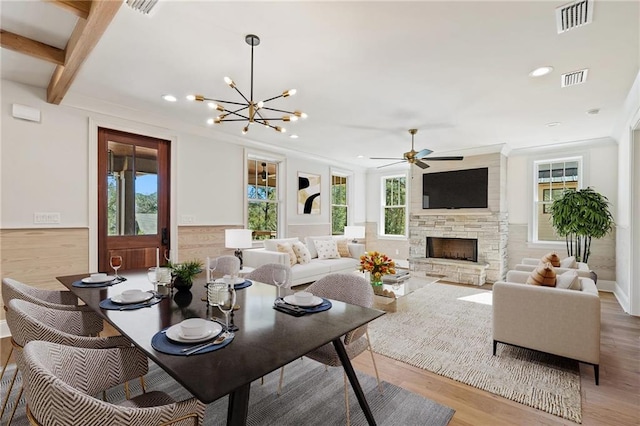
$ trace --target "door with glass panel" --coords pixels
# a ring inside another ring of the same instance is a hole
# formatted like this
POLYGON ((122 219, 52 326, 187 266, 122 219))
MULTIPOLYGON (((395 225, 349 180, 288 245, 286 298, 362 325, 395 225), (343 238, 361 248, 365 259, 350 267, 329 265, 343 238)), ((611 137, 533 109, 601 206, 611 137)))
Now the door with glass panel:
POLYGON ((120 271, 124 270, 156 266, 156 255, 162 265, 169 248, 169 212, 170 208, 169 189, 170 141, 102 128, 98 128, 98 264, 100 272, 113 272, 109 259, 120 257, 122 265, 120 271))

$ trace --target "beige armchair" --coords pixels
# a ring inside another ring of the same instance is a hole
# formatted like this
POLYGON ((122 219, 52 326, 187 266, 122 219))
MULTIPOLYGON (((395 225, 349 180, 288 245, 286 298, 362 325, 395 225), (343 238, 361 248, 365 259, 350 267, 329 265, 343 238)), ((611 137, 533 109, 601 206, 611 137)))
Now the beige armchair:
POLYGON ((521 271, 509 271, 504 282, 493 283, 493 354, 496 355, 497 343, 508 344, 536 350, 577 360, 594 366, 596 386, 599 382, 600 340, 600 301, 596 285, 591 279, 580 277, 582 290, 572 290, 524 284, 530 273, 521 271))

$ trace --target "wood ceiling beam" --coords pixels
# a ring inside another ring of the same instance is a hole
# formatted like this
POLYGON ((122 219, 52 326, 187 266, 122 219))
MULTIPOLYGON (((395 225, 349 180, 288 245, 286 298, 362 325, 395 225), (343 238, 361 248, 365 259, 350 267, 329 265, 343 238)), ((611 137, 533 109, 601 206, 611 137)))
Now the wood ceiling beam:
POLYGON ((45 0, 72 13, 82 19, 87 19, 91 8, 91 0, 45 0))
POLYGON ((65 51, 61 49, 45 44, 29 38, 0 29, 0 45, 5 48, 27 55, 50 62, 57 65, 63 65, 65 60, 65 51))
POLYGON ((47 102, 59 105, 75 78, 83 63, 97 43, 109 25, 121 6, 123 2, 106 0, 101 1, 95 0, 91 2, 91 8, 86 20, 80 19, 76 25, 65 50, 66 50, 66 56, 64 65, 58 65, 53 74, 47 92, 47 102))

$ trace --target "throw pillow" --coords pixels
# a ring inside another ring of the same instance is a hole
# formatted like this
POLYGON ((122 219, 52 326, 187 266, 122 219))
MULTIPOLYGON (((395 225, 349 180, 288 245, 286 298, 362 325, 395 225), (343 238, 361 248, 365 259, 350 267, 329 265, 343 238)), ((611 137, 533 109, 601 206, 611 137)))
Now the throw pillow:
POLYGON ((318 253, 318 259, 339 259, 340 255, 338 251, 336 241, 332 240, 314 240, 315 247, 318 253))
POLYGON ((560 259, 557 254, 556 252, 550 252, 541 258, 541 262, 544 264, 549 263, 554 267, 560 267, 560 259))
POLYGON ((577 271, 566 271, 556 277, 556 288, 575 290, 581 290, 581 283, 578 276, 577 271))
POLYGON ((340 239, 336 240, 337 247, 340 257, 351 257, 348 245, 348 240, 346 239, 340 239))
POLYGON ((292 247, 295 254, 297 258, 297 262, 300 264, 307 264, 311 262, 311 256, 309 251, 306 245, 299 241, 294 243, 293 243, 292 247))
POLYGON ((316 237, 305 237, 305 242, 310 253, 312 259, 318 257, 318 253, 316 249, 314 241, 317 240, 332 240, 332 236, 320 236, 316 237))
POLYGON ((577 268, 577 264, 575 256, 570 256, 560 261, 560 267, 565 268, 570 268, 575 269, 577 268))
POLYGON ((292 244, 297 241, 299 241, 300 240, 296 237, 292 238, 274 239, 263 240, 263 244, 266 250, 271 251, 278 251, 277 248, 277 244, 287 243, 292 244))
POLYGON ((290 243, 286 242, 288 243, 281 243, 277 244, 277 251, 283 253, 287 253, 289 254, 290 262, 290 266, 296 265, 297 261, 297 257, 290 243))
POLYGON ((556 274, 551 264, 549 263, 538 265, 535 270, 531 273, 526 282, 528 284, 543 286, 556 287, 556 274))

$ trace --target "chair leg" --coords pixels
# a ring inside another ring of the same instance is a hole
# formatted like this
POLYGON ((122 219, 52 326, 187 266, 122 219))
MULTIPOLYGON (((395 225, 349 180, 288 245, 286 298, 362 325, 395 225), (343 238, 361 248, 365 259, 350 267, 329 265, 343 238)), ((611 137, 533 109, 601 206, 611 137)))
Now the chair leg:
POLYGON ((146 393, 146 386, 144 376, 140 376, 140 381, 142 392, 142 393, 146 393))
POLYGON ((3 404, 2 409, 0 413, 0 418, 2 417, 5 411, 13 386, 18 373, 18 369, 16 368, 9 386, 4 403, 3 404))
POLYGON ((282 385, 283 385, 284 371, 284 366, 282 366, 280 370, 280 376, 279 383, 277 391, 277 396, 281 395, 282 385))
POLYGON ((3 376, 4 377, 5 372, 11 358, 11 357, 13 350, 13 346, 11 346, 6 360, 3 366, 2 373, 0 376, 0 380, 3 376))
POLYGON ((343 372, 344 388, 345 401, 346 415, 346 422, 347 426, 351 425, 350 424, 350 411, 349 407, 348 390, 348 379, 346 373, 347 372, 343 372))
POLYGON ((370 353, 376 376, 379 391, 382 395, 383 391, 379 375, 376 362, 375 363, 375 358, 373 353, 371 344, 368 332, 368 328, 365 333, 366 333, 367 340, 368 344, 368 349, 370 353))
POLYGON ((598 364, 594 364, 594 367, 595 383, 597 387, 599 384, 599 366, 598 364))
POLYGON ((130 396, 129 383, 127 382, 124 383, 125 396, 128 401, 130 398, 130 396))
POLYGON ((24 386, 21 386, 20 390, 15 400, 15 403, 7 424, 8 425, 10 425, 14 416, 16 410, 19 404, 19 401, 21 397, 24 390, 24 386))

